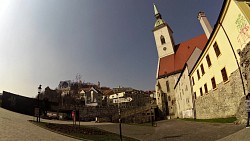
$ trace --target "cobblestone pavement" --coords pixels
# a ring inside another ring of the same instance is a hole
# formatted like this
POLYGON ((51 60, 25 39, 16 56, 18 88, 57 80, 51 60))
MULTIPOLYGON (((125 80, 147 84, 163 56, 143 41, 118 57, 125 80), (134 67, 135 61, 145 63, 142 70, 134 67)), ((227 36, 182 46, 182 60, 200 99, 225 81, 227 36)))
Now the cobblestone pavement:
POLYGON ((0 141, 77 141, 77 140, 52 132, 37 126, 27 121, 28 120, 32 120, 35 118, 33 117, 9 111, 2 108, 0 108, 0 141))
MULTIPOLYGON (((176 120, 170 120, 166 121, 162 121, 158 122, 157 127, 145 126, 136 126, 132 125, 122 124, 122 131, 123 135, 131 137, 136 138, 143 141, 214 141, 220 139, 220 141, 248 141, 250 140, 250 129, 244 129, 244 125, 225 124, 211 123, 192 122, 188 121, 176 120), (241 135, 241 137, 237 136, 241 135)), ((119 134, 119 124, 114 124, 112 125, 101 125, 97 126, 98 128, 113 132, 119 134)))

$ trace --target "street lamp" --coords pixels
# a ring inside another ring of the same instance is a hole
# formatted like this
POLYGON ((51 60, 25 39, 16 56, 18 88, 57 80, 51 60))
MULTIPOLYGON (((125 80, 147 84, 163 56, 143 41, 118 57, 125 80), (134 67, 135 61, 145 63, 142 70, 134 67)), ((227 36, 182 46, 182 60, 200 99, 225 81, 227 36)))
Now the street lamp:
POLYGON ((38 106, 39 110, 38 115, 38 120, 40 123, 40 101, 39 96, 41 92, 41 88, 42 90, 41 86, 43 85, 39 85, 38 90, 38 106))
POLYGON ((121 111, 120 104, 119 93, 117 93, 118 107, 119 123, 120 137, 120 141, 122 141, 122 134, 121 121, 121 111))

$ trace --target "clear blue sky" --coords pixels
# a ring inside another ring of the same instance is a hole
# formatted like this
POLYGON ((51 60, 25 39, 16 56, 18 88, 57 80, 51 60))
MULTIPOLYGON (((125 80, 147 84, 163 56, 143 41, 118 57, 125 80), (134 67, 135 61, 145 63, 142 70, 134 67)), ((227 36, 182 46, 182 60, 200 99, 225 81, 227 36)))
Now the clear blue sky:
MULTIPOLYGON (((96 83, 100 81, 102 86, 116 87, 120 85, 124 87, 131 87, 144 90, 154 90, 156 70, 157 68, 157 54, 152 30, 155 22, 152 0, 45 0, 17 0, 13 1, 5 0, 0 0, 0 82, 0 92, 4 90, 31 97, 36 97, 38 84, 42 84, 44 88, 49 85, 52 89, 56 88, 61 80, 74 80, 77 73, 82 74, 82 81, 96 83)), ((167 22, 174 32, 174 39, 176 44, 204 33, 197 18, 197 13, 204 10, 213 28, 218 17, 223 1, 224 0, 189 0, 182 1, 160 0, 155 0, 155 3, 164 20, 167 22)))

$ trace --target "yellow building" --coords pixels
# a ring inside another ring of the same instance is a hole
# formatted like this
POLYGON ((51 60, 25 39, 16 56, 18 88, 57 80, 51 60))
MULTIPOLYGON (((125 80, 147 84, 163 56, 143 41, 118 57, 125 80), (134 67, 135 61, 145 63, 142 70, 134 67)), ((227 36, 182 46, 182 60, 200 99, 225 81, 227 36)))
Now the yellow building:
POLYGON ((161 15, 154 4, 154 8, 156 20, 153 31, 158 53, 158 65, 156 75, 156 98, 157 104, 162 115, 172 118, 183 117, 191 117, 193 116, 197 118, 213 118, 234 116, 238 108, 241 99, 247 92, 244 84, 244 80, 240 66, 240 57, 238 53, 240 51, 250 42, 250 28, 249 24, 250 14, 250 6, 249 2, 242 0, 225 0, 221 9, 221 11, 214 29, 212 29, 204 13, 200 11, 198 18, 205 32, 205 34, 193 38, 187 41, 177 44, 174 43, 173 32, 168 24, 163 19, 161 15), (191 67, 188 64, 188 60, 196 48, 202 51, 197 60, 192 60, 191 67))
POLYGON ((219 17, 215 26, 204 49, 194 67, 191 71, 190 75, 193 87, 193 92, 195 99, 197 118, 213 118, 234 116, 236 112, 241 98, 247 93, 244 85, 244 81, 240 67, 240 57, 237 52, 241 51, 246 45, 250 40, 250 8, 249 4, 245 1, 231 0, 225 0, 222 7, 219 17))

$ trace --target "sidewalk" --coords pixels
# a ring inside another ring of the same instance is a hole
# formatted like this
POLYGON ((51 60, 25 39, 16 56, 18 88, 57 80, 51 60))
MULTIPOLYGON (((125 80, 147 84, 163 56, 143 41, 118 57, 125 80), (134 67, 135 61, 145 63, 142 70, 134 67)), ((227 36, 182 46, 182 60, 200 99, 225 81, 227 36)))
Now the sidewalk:
POLYGON ((218 141, 250 141, 250 128, 246 129, 248 128, 245 128, 239 131, 224 138, 217 140, 218 141))
POLYGON ((61 135, 42 128, 37 126, 33 124, 28 121, 34 119, 32 116, 29 116, 17 113, 1 108, 0 109, 0 141, 77 141, 77 140, 72 138, 61 135))

